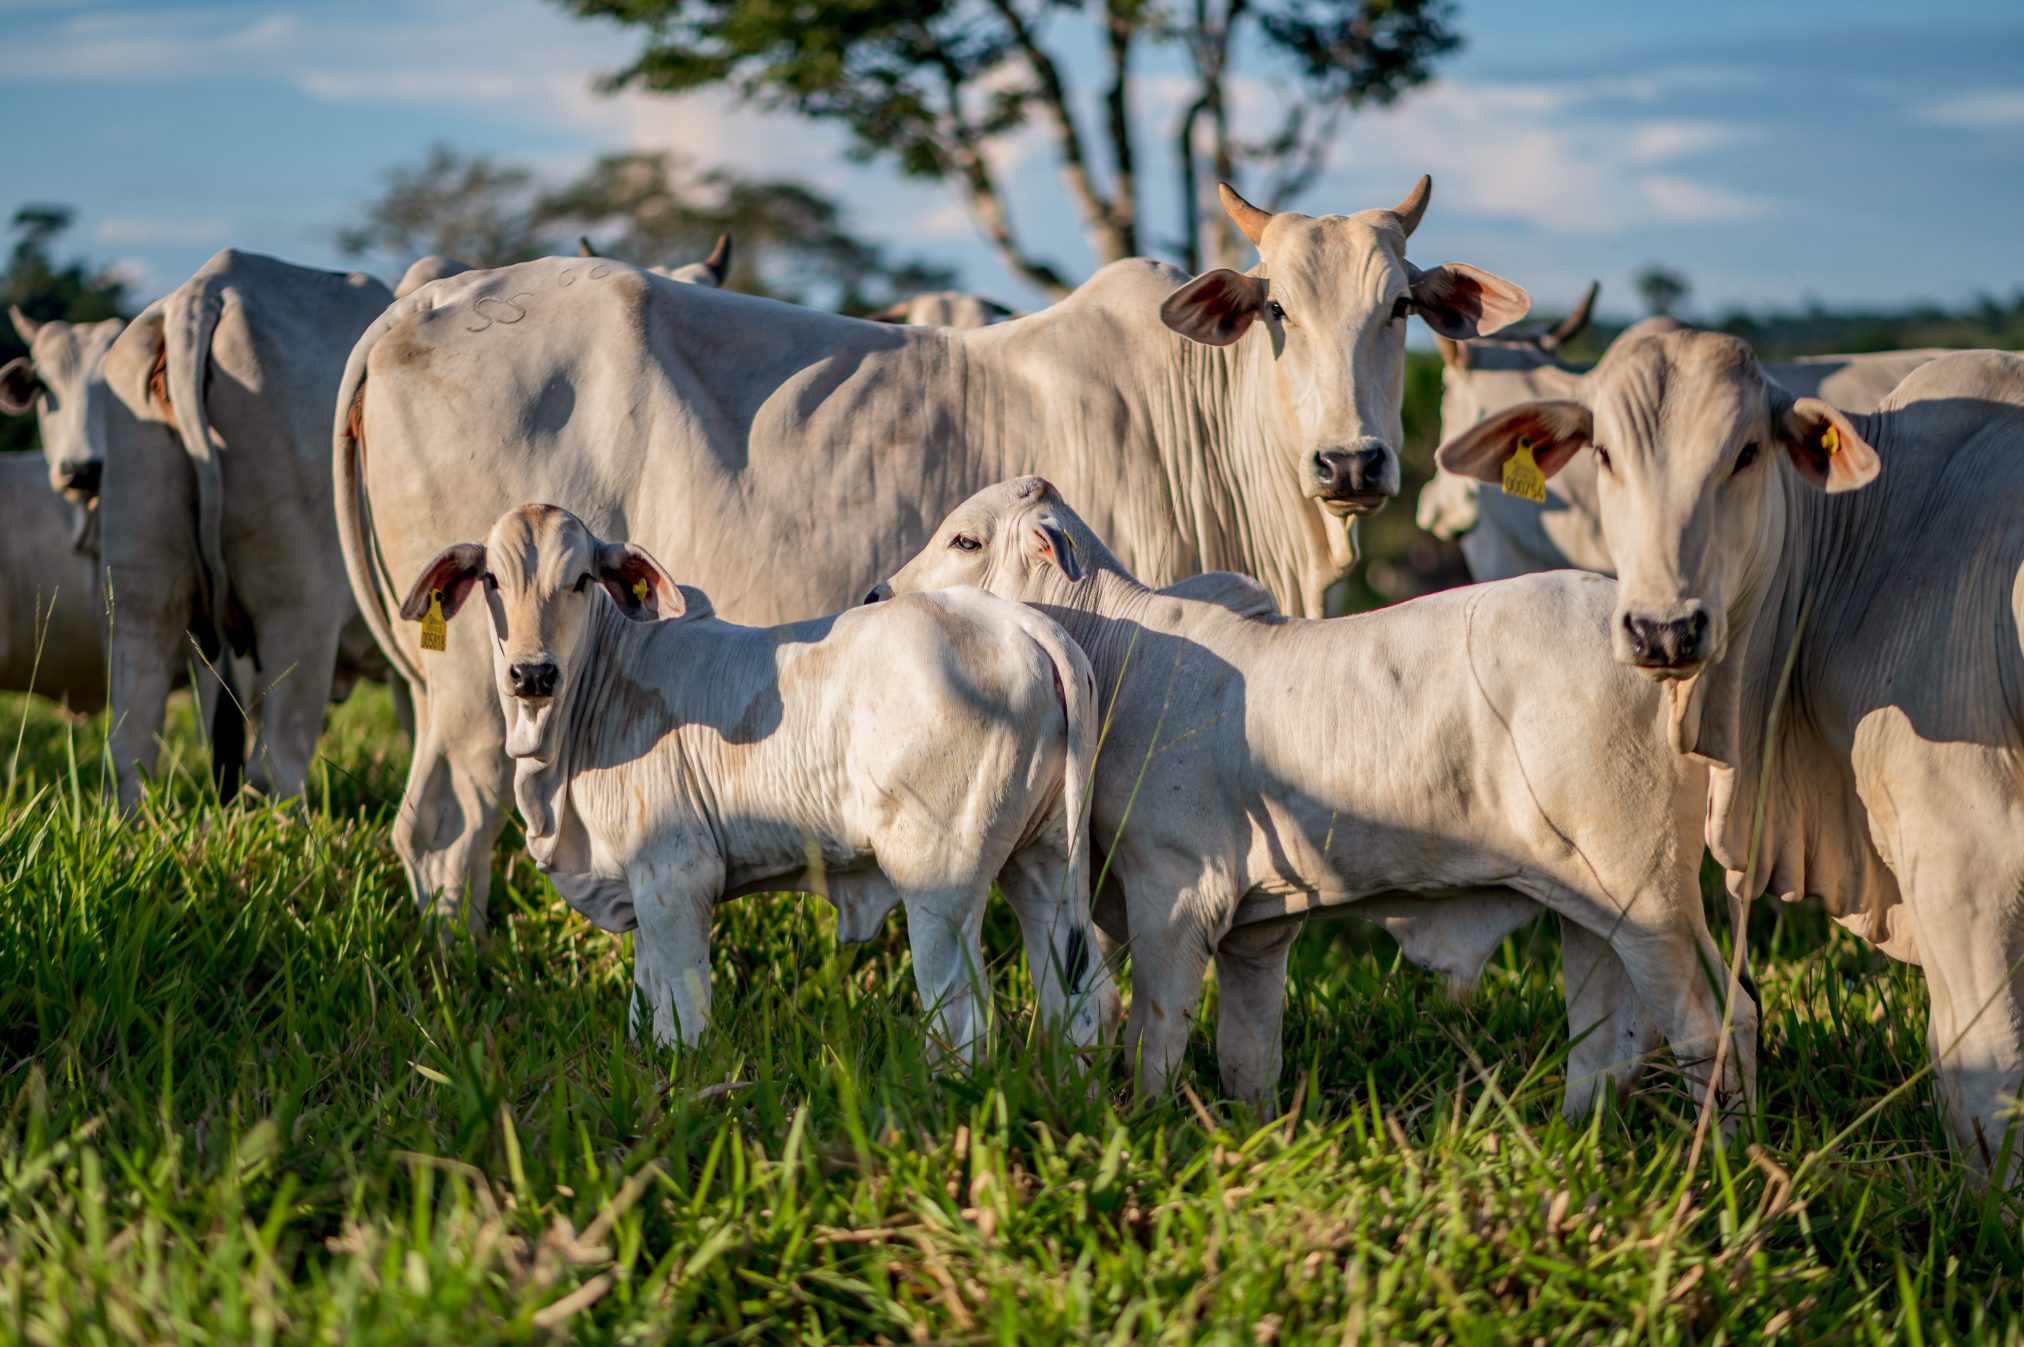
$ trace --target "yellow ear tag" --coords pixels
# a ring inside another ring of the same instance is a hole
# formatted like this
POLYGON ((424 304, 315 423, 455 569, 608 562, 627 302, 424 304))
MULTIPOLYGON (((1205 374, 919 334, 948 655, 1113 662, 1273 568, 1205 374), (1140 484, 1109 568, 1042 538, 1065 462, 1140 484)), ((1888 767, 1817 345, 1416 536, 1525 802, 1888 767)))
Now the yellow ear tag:
POLYGON ((1831 424, 1823 431, 1820 442, 1823 450, 1830 457, 1836 454, 1841 446, 1837 427, 1831 424))
POLYGON ((428 610, 422 620, 421 648, 425 650, 441 652, 446 650, 447 622, 442 610, 440 590, 431 590, 428 610))
POLYGON ((1515 455, 1504 465, 1502 472, 1502 489, 1506 494, 1543 504, 1545 499, 1545 476, 1535 461, 1532 440, 1525 436, 1518 436, 1515 455))
POLYGON ((642 578, 635 581, 632 589, 632 593, 636 601, 642 604, 646 601, 650 588, 649 583, 642 578))

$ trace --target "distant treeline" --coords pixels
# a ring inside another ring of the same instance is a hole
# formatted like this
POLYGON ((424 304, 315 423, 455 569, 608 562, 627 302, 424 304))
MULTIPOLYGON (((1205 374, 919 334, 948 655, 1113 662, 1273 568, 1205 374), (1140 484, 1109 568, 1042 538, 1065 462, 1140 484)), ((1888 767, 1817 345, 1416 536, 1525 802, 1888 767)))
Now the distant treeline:
MULTIPOLYGON (((1962 309, 1949 309, 1934 303, 1897 307, 1835 309, 1812 303, 1802 310, 1755 313, 1733 309, 1709 326, 1747 340, 1763 359, 1932 347, 2024 350, 2024 288, 2005 301, 1989 295, 1962 309)), ((1624 327, 1597 321, 1566 353, 1574 360, 1593 360, 1624 327)))

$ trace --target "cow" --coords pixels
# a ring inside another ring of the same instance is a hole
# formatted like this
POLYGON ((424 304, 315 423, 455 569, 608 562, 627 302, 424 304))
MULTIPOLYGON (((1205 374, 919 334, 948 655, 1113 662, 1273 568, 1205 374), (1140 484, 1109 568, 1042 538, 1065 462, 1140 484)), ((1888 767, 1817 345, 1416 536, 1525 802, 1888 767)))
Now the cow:
POLYGON ((95 437, 93 388, 102 378, 105 358, 126 324, 122 318, 81 325, 59 320, 38 322, 10 305, 10 320, 30 353, 0 366, 0 411, 19 416, 34 411, 50 487, 75 501, 89 502, 97 493, 104 462, 93 446, 95 437))
POLYGON ((491 849, 512 781, 481 640, 465 631, 423 671, 412 632, 396 633, 387 616, 397 585, 448 540, 477 535, 514 502, 544 498, 567 506, 599 533, 636 539, 743 621, 774 622, 835 610, 860 596, 866 577, 891 573, 925 540, 934 521, 985 484, 1038 468, 1079 493, 1133 568, 1162 583, 1232 565, 1263 575, 1287 603, 1310 612, 1351 559, 1345 519, 1377 508, 1396 488, 1405 319, 1414 312, 1453 337, 1488 332, 1522 315, 1529 300, 1517 286, 1460 263, 1418 270, 1403 255, 1432 190, 1424 177, 1395 209, 1318 218, 1259 210, 1225 188, 1225 204, 1264 258, 1252 275, 1221 269, 1196 277, 1143 258, 1111 264, 1062 302, 1029 317, 980 329, 879 325, 740 294, 668 284, 638 269, 596 259, 550 259, 440 281, 396 304, 359 339, 338 398, 334 470, 346 567, 379 641, 429 708, 393 834, 422 904, 483 924, 491 849))
POLYGON ((1925 967, 1939 1094, 1956 1138, 1979 1166, 1997 1170, 2024 1067, 2024 927, 2016 915, 2024 890, 2024 357, 1992 352, 1944 354, 1911 373, 1872 414, 1853 414, 1781 387, 1736 337, 1680 330, 1619 341, 1571 398, 1521 404, 1487 419, 1437 451, 1448 470, 1494 481, 1523 440, 1548 475, 1592 449, 1601 522, 1621 577, 1612 636, 1617 657, 1668 693, 1673 746, 1712 768, 1706 838, 1735 899, 1817 897, 1840 922, 1893 957, 1925 967))
POLYGON ((477 269, 473 265, 456 258, 441 254, 432 254, 420 258, 408 268, 394 288, 393 297, 400 300, 433 281, 463 274, 477 269))
POLYGON ((0 454, 0 690, 35 693, 67 705, 74 712, 92 712, 104 705, 106 674, 105 616, 95 555, 75 546, 87 507, 48 490, 46 460, 37 453, 0 454))
MULTIPOLYGON (((1421 527, 1441 538, 1458 538, 1471 577, 1480 582, 1567 566, 1609 574, 1615 573, 1597 513, 1595 470, 1586 458, 1576 458, 1548 483, 1543 505, 1499 491, 1481 493, 1477 481, 1439 470, 1421 490, 1417 518, 1421 527)), ((1486 416, 1520 402, 1573 396, 1588 368, 1561 361, 1558 343, 1496 339, 1466 342, 1436 339, 1444 362, 1441 437, 1449 441, 1486 416)), ((1809 357, 1769 363, 1764 366, 1778 384, 1796 395, 1820 397, 1847 411, 1871 411, 1907 374, 1942 352, 1923 349, 1862 354, 1809 357)), ((1666 317, 1633 326, 1625 335, 1676 330, 1684 325, 1666 317)))
MULTIPOLYGON (((1095 918, 1112 940, 1129 942, 1134 988, 1124 1047, 1139 1054, 1142 1088, 1159 1088, 1181 1060, 1209 958, 1216 958, 1221 1005, 1217 1047, 1226 1090, 1267 1108, 1278 1079, 1287 953, 1306 916, 1360 911, 1395 929, 1408 956, 1467 987, 1503 938, 1542 906, 1561 915, 1572 1046, 1564 1107, 1571 1117, 1588 1110, 1609 1082, 1625 1084, 1661 1035, 1699 1089, 1722 1030, 1721 956, 1704 923, 1698 880, 1705 772, 1668 750, 1660 690, 1612 660, 1609 635, 1615 588, 1605 577, 1565 572, 1447 592, 1363 615, 1313 621, 1280 615, 1255 580, 1208 574, 1156 592, 1138 583, 1044 478, 1029 477, 982 490, 941 524, 924 549, 869 599, 972 584, 1031 605, 1060 624, 1087 655, 1108 701, 1092 797, 1091 832, 1123 890, 1099 895, 1095 918)), ((1739 996, 1719 1092, 1738 1103, 1754 1092, 1754 1004, 1739 996)))
POLYGON ((385 285, 369 276, 313 271, 256 254, 225 250, 126 328, 107 356, 105 385, 122 410, 122 430, 140 446, 121 463, 108 462, 100 508, 105 567, 112 590, 110 688, 118 801, 131 808, 154 765, 164 697, 193 633, 207 663, 237 669, 237 700, 258 713, 259 727, 247 779, 265 792, 289 797, 302 791, 342 653, 347 667, 370 673, 378 659, 341 576, 327 471, 329 412, 351 343, 392 299, 385 285), (174 452, 150 451, 134 421, 151 422, 175 437, 174 452))
POLYGON ((914 325, 960 327, 979 327, 988 326, 1014 316, 1014 311, 989 299, 959 291, 945 290, 919 293, 866 316, 873 321, 914 325))
POLYGON ((443 630, 481 587, 528 850, 574 908, 606 931, 635 930, 636 1017, 662 1044, 696 1044, 710 1014, 710 914, 723 899, 784 888, 825 895, 837 908, 840 940, 870 940, 895 904, 905 908, 917 987, 943 1048, 968 1061, 982 1035, 989 994, 979 936, 988 889, 996 879, 1020 918, 1043 1016, 1083 1049, 1097 1046, 1115 1017, 1116 994, 1090 928, 1086 783, 1096 747, 1095 688, 1088 664, 1059 628, 1022 607, 973 591, 765 629, 719 620, 701 590, 677 585, 643 548, 597 538, 571 513, 533 504, 503 514, 481 541, 450 546, 424 567, 400 609, 402 618, 443 630))

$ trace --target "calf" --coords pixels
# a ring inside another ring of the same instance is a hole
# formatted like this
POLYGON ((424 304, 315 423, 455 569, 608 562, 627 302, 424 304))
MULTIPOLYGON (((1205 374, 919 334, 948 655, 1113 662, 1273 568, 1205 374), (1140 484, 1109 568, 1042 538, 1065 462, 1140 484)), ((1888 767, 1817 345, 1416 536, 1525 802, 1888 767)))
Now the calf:
POLYGON ((642 548, 597 540, 576 517, 554 506, 528 505, 506 512, 481 542, 452 545, 427 565, 399 611, 423 625, 423 648, 441 649, 444 627, 481 583, 490 614, 495 678, 530 852, 570 903, 604 930, 635 930, 636 1013, 662 1043, 695 1043, 709 1016, 709 921, 718 900, 782 888, 823 893, 837 907, 840 940, 869 940, 895 903, 905 905, 918 989, 945 1047, 966 1058, 983 1031, 980 926, 988 888, 996 878, 1021 920, 1043 1015, 1082 1047, 1100 1042, 1117 1000, 1088 923, 1087 781, 1096 739, 1090 666, 1057 626, 1018 606, 973 590, 772 628, 746 628, 717 619, 700 591, 675 585, 642 548))
MULTIPOLYGON (((870 597, 970 583, 1028 603, 1057 620, 1083 648, 1111 702, 1093 791, 1092 832, 1122 877, 1122 910, 1106 891, 1096 917, 1108 936, 1130 939, 1135 985, 1125 1045, 1140 1050, 1142 1084, 1160 1086, 1180 1059, 1209 958, 1217 958, 1222 999, 1218 1043, 1226 1089, 1267 1107, 1278 1076, 1287 951, 1304 915, 1353 906, 1394 930, 1411 959, 1471 983, 1499 942, 1542 905, 1562 916, 1572 1046, 1565 1108, 1585 1112, 1605 1078, 1625 1083, 1662 1034, 1700 1091, 1722 1024, 1718 952, 1704 924, 1697 880, 1705 773, 1667 749, 1659 691, 1613 661, 1607 632, 1615 590, 1607 578, 1565 572, 1439 594, 1372 614, 1328 620, 1286 619, 1249 579, 1211 574, 1156 592, 1132 579, 1043 479, 1029 477, 981 491, 942 523, 928 547, 870 597)), ((1739 997, 1722 1093, 1754 1092, 1754 1005, 1739 997)))

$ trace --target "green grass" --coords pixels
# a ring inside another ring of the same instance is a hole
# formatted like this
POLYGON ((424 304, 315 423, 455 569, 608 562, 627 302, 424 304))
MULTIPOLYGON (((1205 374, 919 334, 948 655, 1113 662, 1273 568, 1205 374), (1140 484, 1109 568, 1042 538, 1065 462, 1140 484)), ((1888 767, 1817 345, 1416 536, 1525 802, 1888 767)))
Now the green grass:
POLYGON ((1198 1030, 1185 1095, 1143 1100, 1108 1082, 1095 1098, 1025 1036, 1026 991, 1009 915, 996 909, 987 930, 1002 1017, 991 1054, 968 1076, 925 1069, 902 931, 843 950, 821 905, 785 897, 732 904, 717 922, 718 1026, 694 1054, 650 1050, 627 1040, 628 947, 574 919, 518 853, 501 859, 492 939, 439 951, 404 899, 385 824, 406 763, 383 693, 374 689, 337 711, 307 808, 207 808, 187 710, 173 723, 169 778, 139 823, 122 825, 97 804, 98 722, 76 725, 19 698, 0 702, 0 724, 21 731, 0 836, 0 1339, 40 1343, 581 1341, 1360 1342, 2017 1341, 2024 1256, 2014 1219, 1946 1154, 1924 1065, 1922 984, 1804 911, 1760 909, 1754 942, 1767 1010, 1763 1118, 1687 1174, 1693 1112, 1662 1072, 1620 1109, 1581 1129, 1557 1118, 1564 1019, 1552 930, 1539 924, 1509 942, 1473 1003, 1458 1007, 1355 922, 1318 926, 1297 945, 1288 1026, 1287 1118, 1263 1128, 1218 1094, 1211 1044, 1198 1030))

